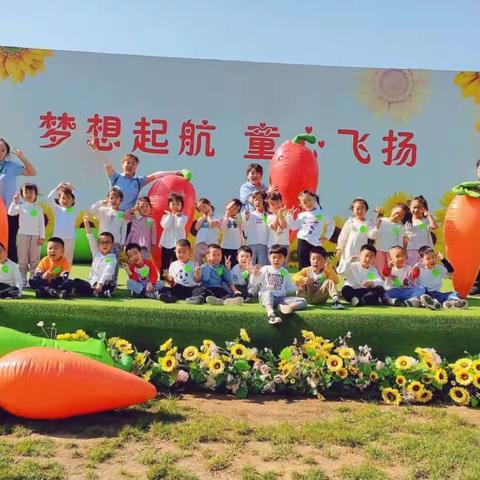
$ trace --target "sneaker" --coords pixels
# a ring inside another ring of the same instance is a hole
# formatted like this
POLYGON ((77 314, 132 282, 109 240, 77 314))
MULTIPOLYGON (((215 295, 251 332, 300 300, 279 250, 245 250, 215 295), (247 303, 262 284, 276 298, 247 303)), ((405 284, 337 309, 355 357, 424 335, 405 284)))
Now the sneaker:
POLYGON ((243 297, 239 296, 235 296, 237 297, 229 298, 225 299, 223 302, 224 305, 231 306, 238 306, 243 304, 244 302, 244 301, 243 297))
POLYGON ((422 306, 429 309, 434 310, 436 309, 435 301, 431 296, 427 294, 424 294, 420 296, 420 299, 422 306))
POLYGON ((186 298, 186 303, 192 305, 199 305, 204 303, 205 301, 203 297, 201 296, 194 296, 192 297, 186 298))
POLYGON ((291 314, 293 311, 293 309, 291 305, 282 303, 278 305, 278 309, 282 314, 287 315, 291 314))
POLYGON ((441 302, 436 299, 434 299, 434 305, 436 310, 438 310, 442 309, 442 305, 441 302))
POLYGON ((454 303, 454 301, 450 300, 446 300, 448 301, 443 302, 442 306, 444 307, 442 308, 448 309, 455 308, 454 303))
POLYGON ((168 293, 159 293, 157 292, 156 298, 161 301, 165 303, 174 303, 178 300, 177 299, 168 293))
POLYGON ((61 299, 70 299, 74 296, 69 291, 65 290, 62 290, 58 291, 58 297, 61 299))
POLYGON ((351 306, 356 307, 360 305, 360 299, 357 297, 352 297, 351 301, 350 302, 351 306))
POLYGON ((108 298, 112 298, 112 291, 108 289, 103 292, 103 297, 108 298))
POLYGON ((468 307, 468 301, 464 299, 453 300, 454 306, 454 307, 460 309, 464 309, 468 307))
POLYGON ((207 304, 212 305, 223 305, 224 303, 223 299, 213 296, 207 296, 206 299, 205 298, 207 304))
POLYGON ((398 299, 394 298, 386 297, 383 298, 383 303, 390 306, 394 306, 398 305, 398 299))
POLYGON ((332 303, 331 308, 335 310, 340 310, 346 308, 339 302, 337 301, 332 303))
POLYGON ((282 319, 278 316, 274 315, 276 314, 272 314, 268 316, 268 323, 271 325, 276 325, 282 323, 282 319))
POLYGON ((59 296, 59 292, 53 288, 49 288, 47 289, 48 297, 53 298, 58 298, 59 296))
POLYGON ((422 304, 419 298, 415 297, 408 298, 410 299, 405 300, 405 305, 408 307, 412 307, 417 308, 422 306, 422 304))

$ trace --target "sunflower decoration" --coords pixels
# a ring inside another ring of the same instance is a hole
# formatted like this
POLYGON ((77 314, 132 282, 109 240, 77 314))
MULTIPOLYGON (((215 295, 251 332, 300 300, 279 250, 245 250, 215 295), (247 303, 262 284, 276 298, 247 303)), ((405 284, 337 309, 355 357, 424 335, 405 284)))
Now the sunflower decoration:
POLYGON ((472 72, 460 71, 455 77, 453 81, 455 85, 459 87, 464 98, 473 97, 475 103, 480 104, 480 72, 472 72))
POLYGON ((395 192, 386 199, 383 204, 379 207, 380 211, 383 216, 388 217, 391 211, 396 204, 403 203, 408 204, 408 203, 412 197, 411 195, 405 192, 395 192))
POLYGON ((440 251, 444 255, 446 254, 444 240, 444 224, 446 212, 451 202, 455 196, 455 193, 451 191, 446 191, 443 195, 440 200, 441 208, 435 211, 435 218, 438 224, 438 227, 435 231, 436 240, 435 245, 436 249, 440 251))
POLYGON ((361 72, 359 77, 358 94, 359 101, 375 116, 379 118, 387 116, 397 122, 403 122, 418 114, 421 110, 429 92, 428 83, 428 73, 424 71, 405 69, 368 69, 361 72))
POLYGON ((13 83, 21 83, 25 78, 25 74, 32 76, 35 76, 37 72, 44 70, 44 62, 45 58, 54 55, 51 50, 34 49, 0 46, 0 79, 4 80, 10 77, 10 78, 13 83))
POLYGON ((99 225, 99 223, 98 219, 92 216, 89 210, 80 210, 78 214, 75 221, 75 225, 76 229, 81 229, 85 228, 84 225, 83 218, 85 215, 89 216, 90 227, 98 229, 99 225))

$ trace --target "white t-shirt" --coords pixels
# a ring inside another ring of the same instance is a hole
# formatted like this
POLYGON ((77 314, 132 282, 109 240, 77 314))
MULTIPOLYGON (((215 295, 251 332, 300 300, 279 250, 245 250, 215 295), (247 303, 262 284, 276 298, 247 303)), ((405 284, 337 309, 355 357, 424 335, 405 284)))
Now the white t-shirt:
POLYGON ((18 265, 8 258, 4 263, 0 263, 0 282, 8 285, 17 287, 21 293, 23 288, 23 283, 21 275, 19 269, 18 265))
POLYGON ((287 296, 288 292, 296 292, 296 287, 291 278, 290 274, 286 268, 282 267, 277 269, 270 265, 266 265, 261 268, 258 275, 252 275, 251 282, 252 286, 259 286, 259 296, 266 291, 272 291, 274 296, 279 297, 287 296))
POLYGON ((448 278, 449 274, 447 270, 444 266, 440 264, 436 264, 432 269, 428 269, 422 265, 419 268, 420 272, 419 277, 415 280, 415 284, 423 287, 429 291, 441 291, 442 281, 444 278, 448 278))
POLYGON ((105 201, 101 200, 93 204, 90 210, 94 216, 99 220, 99 233, 108 232, 112 234, 114 238, 114 243, 122 245, 125 243, 127 227, 128 223, 125 219, 125 212, 122 210, 115 210, 111 207, 102 203, 105 201))
POLYGON ((181 239, 186 239, 186 232, 185 228, 188 218, 187 216, 183 214, 176 216, 169 213, 163 216, 160 223, 163 228, 162 234, 159 242, 159 246, 161 247, 170 249, 175 247, 176 242, 181 239))
POLYGON ((116 255, 114 253, 110 253, 103 255, 98 248, 97 243, 92 233, 86 235, 87 237, 92 255, 92 263, 88 280, 92 287, 97 283, 104 285, 106 282, 114 280, 117 261, 116 255))
POLYGON ((359 255, 361 247, 368 243, 368 235, 373 229, 373 224, 370 222, 364 221, 354 218, 349 218, 345 223, 338 238, 337 247, 338 250, 342 250, 342 255, 336 271, 341 274, 345 271, 347 260, 354 256, 359 255))
MULTIPOLYGON (((220 229, 217 227, 211 227, 206 219, 201 226, 197 232, 196 239, 196 243, 205 243, 209 245, 213 243, 217 243, 219 235, 220 229)), ((212 221, 220 221, 217 219, 212 219, 212 221)))
POLYGON ((405 264, 402 268, 392 267, 391 270, 391 275, 385 278, 384 289, 389 290, 395 288, 405 288, 410 286, 410 282, 409 275, 412 269, 411 265, 405 264))
POLYGON ((366 269, 361 266, 360 262, 356 261, 354 262, 347 262, 346 271, 345 269, 344 276, 346 277, 345 284, 346 286, 350 286, 354 288, 365 288, 364 282, 373 282, 373 286, 383 286, 383 280, 380 276, 376 268, 372 266, 366 269))
POLYGON ((221 222, 220 227, 223 233, 222 243, 221 244, 222 248, 227 249, 235 250, 239 248, 243 243, 242 223, 241 218, 238 214, 237 217, 233 218, 229 217, 227 218, 224 217, 221 222))
POLYGON ((403 224, 395 223, 386 218, 381 218, 379 227, 374 227, 370 234, 370 238, 375 239, 375 246, 378 251, 387 252, 394 246, 403 246, 403 241, 405 234, 405 229, 403 224))
POLYGON ((266 214, 256 211, 251 211, 248 221, 245 218, 244 222, 244 229, 247 239, 247 244, 250 245, 257 245, 255 244, 267 245, 268 239, 268 233, 269 229, 268 224, 268 218, 266 214))
POLYGON ((243 286, 248 285, 249 281, 250 274, 249 274, 248 270, 246 270, 242 271, 241 268, 240 264, 236 264, 231 270, 231 273, 234 285, 236 285, 243 286))
POLYGON ((287 228, 282 229, 278 227, 275 230, 272 226, 275 222, 277 218, 277 214, 269 214, 267 222, 269 227, 268 240, 267 246, 270 247, 275 244, 286 246, 290 246, 289 231, 290 225, 292 221, 292 217, 287 215, 285 216, 285 220, 287 224, 287 228))
POLYGON ((45 238, 45 226, 43 209, 35 203, 31 203, 22 201, 18 204, 12 201, 8 210, 8 214, 12 216, 19 215, 19 227, 18 234, 26 235, 39 236, 39 238, 45 238))
POLYGON ((191 261, 184 263, 178 260, 172 262, 169 268, 169 273, 174 279, 175 283, 183 286, 192 287, 198 285, 194 278, 195 272, 195 264, 191 261))
POLYGON ((330 220, 320 208, 309 211, 303 211, 299 213, 296 219, 292 221, 290 214, 288 214, 290 226, 294 230, 298 230, 297 238, 302 239, 315 246, 320 246, 321 244, 320 237, 324 235, 326 238, 330 238, 334 231, 335 227, 333 220, 330 220), (324 234, 324 228, 326 225, 326 231, 324 234))
POLYGON ((75 224, 77 215, 80 209, 78 206, 78 195, 77 190, 73 192, 76 198, 75 203, 72 207, 62 207, 54 200, 57 193, 56 188, 49 193, 47 198, 54 211, 55 220, 54 221, 54 228, 53 235, 63 239, 76 239, 75 224))
POLYGON ((430 230, 430 225, 429 220, 425 218, 426 219, 412 219, 412 223, 407 223, 405 226, 405 233, 408 239, 407 250, 417 250, 424 246, 428 246, 433 247, 433 242, 430 230))

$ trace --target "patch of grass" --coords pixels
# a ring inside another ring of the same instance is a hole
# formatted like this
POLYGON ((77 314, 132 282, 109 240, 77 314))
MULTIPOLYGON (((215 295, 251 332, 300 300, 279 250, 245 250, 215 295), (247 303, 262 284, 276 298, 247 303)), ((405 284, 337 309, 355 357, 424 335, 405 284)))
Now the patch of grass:
POLYGON ((262 456, 262 460, 266 462, 272 462, 281 461, 285 459, 298 458, 301 456, 298 452, 292 445, 288 444, 274 444, 271 449, 262 456))
POLYGON ((293 472, 291 478, 293 480, 328 480, 329 478, 322 470, 318 468, 313 468, 315 469, 310 469, 303 472, 293 472))
POLYGON ((33 430, 23 425, 19 424, 16 424, 12 426, 11 432, 13 436, 18 437, 24 437, 29 436, 33 434, 33 430))
POLYGON ((241 480, 278 480, 281 476, 280 474, 274 471, 268 471, 261 473, 253 466, 246 466, 240 471, 241 476, 241 480))
POLYGON ((42 463, 42 464, 32 460, 25 460, 25 461, 13 464, 6 468, 0 470, 0 480, 62 480, 66 479, 63 466, 56 462, 42 463))
POLYGON ((85 455, 92 465, 105 462, 110 459, 114 457, 121 444, 121 442, 117 440, 106 440, 100 442, 96 445, 88 450, 85 455))
POLYGON ((31 439, 25 439, 18 442, 13 445, 13 450, 14 454, 21 456, 30 457, 50 457, 54 456, 54 442, 49 439, 45 439, 33 438, 31 439))
POLYGON ((385 473, 374 466, 368 464, 364 464, 356 467, 343 467, 340 471, 342 480, 389 480, 385 473))
POLYGON ((117 437, 123 440, 137 440, 137 441, 146 439, 146 432, 140 428, 136 426, 126 425, 120 430, 117 437))
POLYGON ((383 449, 379 447, 375 446, 368 446, 363 449, 365 453, 371 460, 381 462, 386 462, 390 460, 391 459, 391 455, 389 454, 383 449))
POLYGON ((181 470, 174 466, 162 464, 158 464, 151 467, 147 472, 147 480, 199 480, 198 477, 183 469, 181 470))
POLYGON ((207 460, 206 465, 208 469, 213 472, 225 470, 229 468, 232 464, 232 460, 231 455, 227 454, 217 454, 212 456, 207 460))

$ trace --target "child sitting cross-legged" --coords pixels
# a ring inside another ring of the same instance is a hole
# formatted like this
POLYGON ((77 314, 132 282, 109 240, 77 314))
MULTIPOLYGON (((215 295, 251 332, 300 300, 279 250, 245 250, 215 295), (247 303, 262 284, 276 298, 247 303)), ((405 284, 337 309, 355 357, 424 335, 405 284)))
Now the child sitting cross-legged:
POLYGON ((382 273, 385 279, 385 295, 384 299, 385 303, 396 306, 405 305, 411 307, 421 307, 422 305, 420 298, 425 292, 424 288, 417 285, 415 286, 410 278, 412 267, 407 264, 407 253, 404 247, 400 246, 393 246, 389 251, 388 266, 384 268, 382 273))
POLYGON ((339 301, 339 294, 336 289, 336 285, 339 281, 338 277, 326 260, 326 252, 324 248, 320 246, 311 247, 309 256, 311 266, 304 268, 292 276, 293 281, 297 287, 297 295, 306 299, 309 304, 325 304, 328 298, 332 298, 332 309, 344 309, 344 307, 339 301))
POLYGON ((425 293, 420 298, 423 306, 432 310, 444 308, 468 308, 468 303, 466 299, 460 299, 456 291, 441 292, 442 280, 450 276, 454 270, 450 263, 439 254, 430 246, 422 246, 418 252, 422 260, 412 268, 411 277, 415 280, 415 284, 425 288, 425 293), (442 264, 439 264, 439 259, 442 264))
POLYGON ((262 267, 256 266, 253 272, 251 280, 252 285, 259 288, 259 299, 261 304, 266 310, 269 323, 273 325, 281 323, 282 318, 275 314, 274 308, 277 307, 282 314, 289 315, 295 310, 301 310, 307 308, 307 301, 303 298, 287 295, 296 291, 296 287, 291 278, 290 274, 287 269, 282 266, 288 253, 286 247, 276 244, 271 247, 269 253, 270 264, 262 267))
POLYGON ((211 305, 241 305, 244 301, 241 293, 234 287, 230 270, 221 264, 222 256, 222 250, 219 244, 210 244, 207 251, 206 259, 206 263, 201 266, 201 285, 194 288, 191 297, 186 299, 186 302, 190 304, 201 304, 205 302, 211 305))
POLYGON ((383 281, 375 267, 376 248, 368 244, 361 246, 359 257, 354 256, 347 260, 344 273, 346 279, 344 287, 342 289, 342 293, 344 297, 352 306, 369 305, 376 305, 381 304, 385 292, 383 286, 383 281))
MULTIPOLYGON (((242 296, 245 302, 252 302, 256 294, 256 289, 251 286, 250 277, 253 270, 252 259, 252 249, 248 246, 241 246, 237 252, 237 259, 238 263, 231 269, 231 273, 235 287, 239 291, 239 295, 242 296)), ((226 268, 230 269, 231 265, 231 261, 229 260, 225 262, 226 268)))
POLYGON ((23 280, 18 265, 8 258, 7 254, 7 250, 4 244, 0 242, 0 299, 16 299, 21 298, 23 286, 23 280))
POLYGON ((148 298, 153 299, 159 299, 160 292, 164 286, 164 282, 158 279, 158 272, 156 267, 153 262, 144 258, 142 249, 137 243, 128 243, 125 248, 128 259, 128 264, 123 265, 127 272, 129 277, 127 281, 127 287, 132 297, 148 298))

